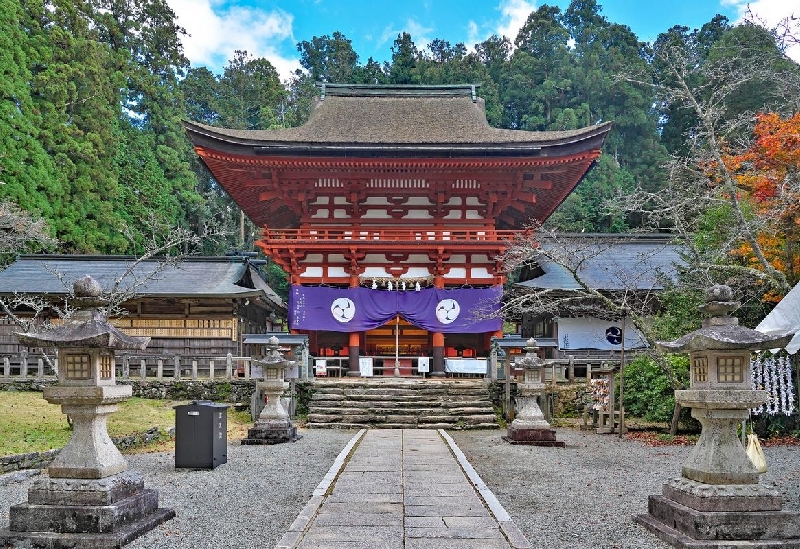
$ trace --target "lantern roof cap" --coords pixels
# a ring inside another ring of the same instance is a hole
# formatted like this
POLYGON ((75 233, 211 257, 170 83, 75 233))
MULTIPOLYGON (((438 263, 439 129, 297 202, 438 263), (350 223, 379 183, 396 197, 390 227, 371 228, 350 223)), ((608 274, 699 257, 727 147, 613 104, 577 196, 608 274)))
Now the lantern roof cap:
POLYGON ((729 315, 740 306, 739 302, 733 301, 733 293, 730 287, 723 285, 714 285, 706 291, 706 302, 699 307, 700 311, 710 316, 703 321, 701 328, 670 342, 657 342, 658 349, 669 352, 690 352, 708 350, 762 350, 778 348, 786 345, 794 334, 788 333, 770 335, 739 325, 737 318, 729 315))
POLYGON ((98 308, 107 302, 101 297, 102 289, 99 283, 91 276, 87 275, 76 280, 73 287, 74 295, 72 303, 78 310, 73 318, 61 324, 47 326, 41 329, 16 334, 21 343, 29 347, 54 347, 58 348, 81 347, 139 350, 143 350, 150 341, 150 337, 137 337, 129 336, 112 325, 108 321, 98 308))

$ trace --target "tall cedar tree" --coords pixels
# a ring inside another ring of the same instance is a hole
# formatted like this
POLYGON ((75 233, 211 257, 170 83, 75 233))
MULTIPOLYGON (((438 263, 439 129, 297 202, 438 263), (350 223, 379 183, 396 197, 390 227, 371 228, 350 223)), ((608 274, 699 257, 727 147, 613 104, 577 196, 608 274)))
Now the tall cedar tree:
POLYGON ((55 165, 51 186, 61 190, 52 196, 52 216, 48 219, 61 243, 61 251, 76 253, 115 253, 125 250, 127 242, 120 232, 121 222, 118 208, 119 186, 113 167, 117 151, 120 104, 117 91, 122 85, 120 75, 112 64, 109 48, 98 39, 98 30, 93 21, 93 13, 89 5, 62 0, 55 0, 44 4, 32 2, 24 3, 23 21, 30 41, 35 44, 35 54, 29 58, 31 69, 30 86, 39 125, 39 139, 55 165))
POLYGON ((40 119, 31 94, 31 67, 38 54, 37 47, 44 47, 30 33, 25 31, 26 13, 17 0, 0 0, 0 11, 6 15, 0 21, 0 113, 0 197, 13 201, 25 210, 52 219, 59 203, 63 200, 61 188, 54 183, 56 179, 52 160, 39 139, 40 119))

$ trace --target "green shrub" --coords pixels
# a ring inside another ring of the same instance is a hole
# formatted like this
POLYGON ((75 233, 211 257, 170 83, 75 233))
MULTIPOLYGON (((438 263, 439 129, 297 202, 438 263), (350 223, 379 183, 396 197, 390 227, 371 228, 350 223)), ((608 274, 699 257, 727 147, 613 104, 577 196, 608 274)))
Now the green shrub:
MULTIPOLYGON (((626 366, 624 373, 624 405, 627 414, 650 421, 668 423, 672 420, 675 402, 674 395, 674 389, 670 381, 670 376, 653 360, 647 357, 638 357, 626 366)), ((669 360, 674 375, 684 386, 688 386, 689 365, 688 357, 679 355, 670 355, 669 360)))
POLYGON ((309 412, 309 403, 314 393, 313 382, 298 381, 295 386, 296 402, 296 415, 299 417, 306 417, 309 412))
POLYGON ((773 416, 766 413, 751 416, 753 430, 760 438, 765 439, 775 437, 792 436, 796 438, 800 438, 800 416, 796 413, 790 416, 785 415, 780 413, 773 416))

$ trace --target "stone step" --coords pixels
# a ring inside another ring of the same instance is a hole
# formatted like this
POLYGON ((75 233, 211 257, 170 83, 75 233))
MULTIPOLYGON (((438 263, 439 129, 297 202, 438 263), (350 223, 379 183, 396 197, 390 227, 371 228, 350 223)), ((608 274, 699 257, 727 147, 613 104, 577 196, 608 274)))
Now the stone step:
POLYGON ((465 425, 441 424, 426 424, 422 425, 410 424, 383 424, 379 426, 357 424, 355 423, 334 423, 316 422, 306 424, 306 428, 323 429, 350 429, 355 430, 365 428, 377 428, 386 429, 390 428, 407 429, 415 429, 419 428, 430 429, 461 430, 476 430, 499 429, 498 423, 486 423, 465 425))
POLYGON ((309 404, 314 407, 337 407, 372 408, 386 408, 390 407, 403 408, 439 408, 447 410, 449 409, 472 408, 483 408, 492 409, 492 404, 488 401, 468 401, 452 402, 436 400, 417 400, 413 401, 381 400, 354 400, 348 399, 342 400, 338 399, 334 400, 324 399, 324 400, 312 400, 309 404))
POLYGON ((365 401, 369 402, 374 401, 385 401, 390 400, 394 402, 416 402, 420 401, 437 402, 441 400, 441 398, 437 396, 430 396, 410 394, 408 395, 390 395, 378 393, 371 394, 357 394, 345 395, 346 398, 352 401, 365 401))
POLYGON ((483 381, 464 383, 460 382, 392 380, 378 378, 363 382, 328 380, 319 380, 315 383, 306 424, 310 428, 439 428, 456 429, 479 428, 497 428, 495 413, 483 381))
POLYGON ((464 393, 452 394, 445 392, 423 392, 411 391, 402 394, 394 392, 388 392, 375 390, 371 391, 358 391, 350 390, 348 391, 327 391, 323 392, 315 391, 312 395, 312 399, 339 399, 343 398, 366 399, 374 399, 378 398, 387 399, 405 400, 417 398, 424 399, 470 400, 471 399, 486 399, 487 395, 486 391, 479 391, 469 394, 464 393))
POLYGON ((336 414, 314 413, 307 416, 307 425, 324 423, 349 424, 368 426, 382 426, 388 423, 396 423, 413 424, 426 427, 431 424, 453 425, 459 423, 466 425, 488 424, 495 425, 495 416, 489 414, 457 416, 446 416, 430 414, 414 415, 393 414, 389 415, 375 414, 336 414))
POLYGON ((485 414, 489 413, 493 414, 495 409, 490 405, 468 405, 444 407, 436 404, 418 404, 389 402, 379 403, 366 403, 346 401, 340 402, 334 402, 316 403, 311 407, 311 411, 328 411, 332 413, 378 413, 389 414, 393 413, 428 412, 434 411, 443 415, 485 414))
POLYGON ((410 392, 419 393, 439 393, 462 394, 485 393, 486 389, 485 385, 478 385, 467 387, 448 384, 440 384, 436 385, 429 383, 421 383, 414 385, 405 384, 399 385, 393 385, 382 383, 368 383, 355 385, 351 383, 330 383, 315 381, 314 386, 314 390, 321 393, 354 392, 370 392, 377 391, 391 393, 406 394, 410 392))

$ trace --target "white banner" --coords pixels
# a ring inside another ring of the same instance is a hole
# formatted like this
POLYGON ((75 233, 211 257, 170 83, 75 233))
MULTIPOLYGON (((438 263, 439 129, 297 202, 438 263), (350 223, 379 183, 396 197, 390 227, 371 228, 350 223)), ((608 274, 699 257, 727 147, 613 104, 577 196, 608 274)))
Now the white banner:
POLYGON ((327 364, 325 359, 315 359, 315 374, 318 376, 327 376, 327 364))
POLYGON ((487 370, 487 359, 478 358, 472 359, 465 359, 445 358, 445 371, 451 373, 463 373, 486 374, 487 370))
POLYGON ((419 373, 426 373, 430 372, 430 357, 418 357, 418 362, 417 369, 419 373))
POLYGON ((359 357, 359 372, 362 377, 369 377, 373 376, 373 357, 359 357))
MULTIPOLYGON (((557 323, 558 329, 558 341, 560 350, 581 349, 614 350, 620 350, 622 342, 622 321, 609 321, 591 317, 581 317, 579 318, 559 318, 557 323)), ((646 347, 645 339, 639 331, 627 322, 624 337, 625 348, 630 349, 646 347)))

